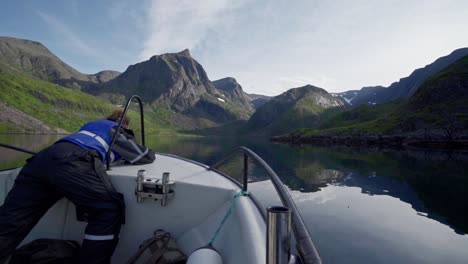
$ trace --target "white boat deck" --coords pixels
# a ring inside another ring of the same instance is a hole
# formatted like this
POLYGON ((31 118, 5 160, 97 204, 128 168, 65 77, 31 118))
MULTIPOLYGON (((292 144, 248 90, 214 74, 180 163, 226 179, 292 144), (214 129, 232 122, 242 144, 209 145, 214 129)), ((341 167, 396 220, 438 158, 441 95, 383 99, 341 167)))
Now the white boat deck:
MULTIPOLYGON (((143 240, 150 238, 155 230, 161 228, 171 233, 184 253, 188 255, 196 249, 207 245, 231 204, 233 196, 240 191, 239 187, 230 180, 214 171, 207 170, 207 167, 172 156, 157 154, 155 162, 151 164, 141 165, 112 167, 108 173, 115 188, 120 192, 124 194, 126 206, 126 224, 122 226, 119 244, 113 258, 112 263, 124 263, 137 249, 143 240), (168 202, 166 207, 161 207, 160 202, 148 199, 141 203, 137 203, 135 194, 137 170, 146 170, 146 177, 161 178, 163 172, 169 172, 171 181, 176 181, 174 188, 175 196, 168 202)), ((241 197, 236 200, 232 214, 219 234, 214 244, 215 249, 219 251, 223 259, 223 263, 266 263, 266 227, 264 219, 258 209, 249 197, 241 197)), ((81 241, 86 223, 76 221, 76 212, 73 204, 63 198, 43 217, 24 242, 39 238, 48 238, 69 239, 81 241)), ((1 199, 12 186, 14 176, 18 171, 8 174, 6 172, 0 173, 0 192, 4 192, 1 199)))

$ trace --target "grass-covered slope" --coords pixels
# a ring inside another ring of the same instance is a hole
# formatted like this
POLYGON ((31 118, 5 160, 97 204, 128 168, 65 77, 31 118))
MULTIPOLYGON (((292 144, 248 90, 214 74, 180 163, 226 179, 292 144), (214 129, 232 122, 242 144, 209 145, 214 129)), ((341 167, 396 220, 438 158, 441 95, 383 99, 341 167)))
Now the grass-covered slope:
POLYGON ((331 134, 335 135, 368 133, 373 134, 389 134, 398 124, 401 120, 406 104, 404 101, 399 101, 390 103, 372 106, 368 105, 362 105, 353 109, 345 111, 335 111, 322 114, 322 122, 315 128, 306 128, 300 129, 296 132, 307 134, 331 134))
MULTIPOLYGON (((17 75, 4 75, 0 74, 0 100, 10 108, 14 108, 33 118, 38 119, 57 132, 61 132, 62 129, 71 132, 75 131, 86 122, 103 118, 118 107, 111 104, 98 98, 82 92, 62 87, 48 82, 17 75)), ((145 114, 145 128, 148 133, 171 133, 176 130, 164 119, 167 115, 148 110, 145 114)), ((24 124, 19 124, 13 121, 0 123, 0 132, 36 132, 26 130, 24 124)), ((130 111, 129 115, 132 120, 132 126, 139 129, 139 114, 134 111, 130 111)))
POLYGON ((323 117, 320 125, 314 128, 305 128, 295 131, 296 134, 314 135, 319 134, 337 135, 368 134, 405 134, 438 133, 451 137, 462 133, 468 129, 468 56, 465 56, 428 79, 411 98, 373 106, 365 105, 347 111, 330 114, 325 118, 323 117))
POLYGON ((320 115, 327 109, 338 108, 342 107, 342 102, 331 95, 324 90, 320 88, 309 85, 292 89, 280 95, 275 97, 257 109, 247 123, 247 128, 254 133, 270 134, 275 133, 284 133, 290 131, 291 129, 309 126, 309 127, 317 125, 320 121, 320 115))
POLYGON ((433 106, 448 103, 446 107, 451 107, 459 102, 465 102, 468 96, 468 57, 467 55, 450 66, 441 71, 427 80, 424 84, 415 94, 410 100, 410 102, 414 109, 422 108, 423 109, 428 106, 433 106))

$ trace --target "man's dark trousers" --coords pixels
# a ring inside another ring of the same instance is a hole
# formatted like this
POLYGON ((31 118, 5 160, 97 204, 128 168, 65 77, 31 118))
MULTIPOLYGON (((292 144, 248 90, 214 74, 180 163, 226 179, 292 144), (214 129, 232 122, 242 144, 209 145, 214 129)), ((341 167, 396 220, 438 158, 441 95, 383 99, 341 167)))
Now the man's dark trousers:
POLYGON ((17 176, 13 189, 8 194, 4 203, 0 208, 0 261, 10 254, 28 234, 50 207, 63 197, 67 198, 87 214, 88 224, 85 230, 85 235, 78 259, 78 263, 109 263, 118 241, 118 237, 121 225, 124 220, 124 205, 123 196, 113 188, 108 178, 98 152, 84 149, 72 143, 66 142, 59 142, 40 152, 30 159, 17 176))

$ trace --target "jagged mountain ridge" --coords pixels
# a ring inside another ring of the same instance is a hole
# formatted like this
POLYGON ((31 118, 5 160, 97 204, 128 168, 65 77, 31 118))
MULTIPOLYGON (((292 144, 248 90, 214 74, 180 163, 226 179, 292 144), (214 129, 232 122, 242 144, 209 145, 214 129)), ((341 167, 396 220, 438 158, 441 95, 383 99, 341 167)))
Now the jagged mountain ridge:
POLYGON ((215 87, 222 93, 224 99, 230 100, 244 107, 249 111, 253 113, 255 109, 251 102, 251 98, 244 92, 241 85, 233 77, 227 77, 222 79, 216 80, 212 82, 215 87))
POLYGON ((101 83, 109 80, 121 74, 116 71, 104 71, 94 74, 83 74, 67 64, 55 55, 40 42, 28 40, 9 37, 0 37, 0 72, 15 74, 22 74, 42 80, 49 81, 57 84, 74 88, 80 88, 83 84, 90 83, 101 83))
POLYGON ((365 87, 360 90, 349 91, 341 93, 336 94, 341 97, 351 105, 356 106, 363 104, 378 104, 388 102, 399 99, 405 99, 411 97, 426 80, 431 76, 435 74, 456 61, 467 55, 468 55, 468 48, 462 48, 454 51, 448 55, 439 58, 432 63, 422 68, 416 69, 408 76, 400 79, 399 81, 395 82, 386 88, 381 86, 365 87))
POLYGON ((419 130, 431 131, 439 129, 444 132, 445 136, 450 139, 464 134, 468 138, 468 55, 467 55, 427 79, 408 101, 408 105, 401 119, 406 121, 399 126, 399 129, 404 131, 419 130))
POLYGON ((217 122, 225 122, 240 119, 247 120, 252 113, 252 108, 246 108, 242 99, 224 91, 217 89, 209 79, 204 69, 196 60, 191 57, 189 50, 185 50, 178 53, 169 53, 160 55, 156 55, 147 60, 134 65, 129 66, 126 71, 108 82, 101 85, 98 89, 87 90, 94 94, 104 96, 107 94, 119 94, 128 97, 134 94, 138 94, 148 103, 156 107, 160 107, 198 118, 202 118, 217 122))
POLYGON ((468 121, 468 55, 467 55, 431 77, 423 84, 409 100, 409 108, 413 111, 430 111, 445 118, 456 118, 468 121))

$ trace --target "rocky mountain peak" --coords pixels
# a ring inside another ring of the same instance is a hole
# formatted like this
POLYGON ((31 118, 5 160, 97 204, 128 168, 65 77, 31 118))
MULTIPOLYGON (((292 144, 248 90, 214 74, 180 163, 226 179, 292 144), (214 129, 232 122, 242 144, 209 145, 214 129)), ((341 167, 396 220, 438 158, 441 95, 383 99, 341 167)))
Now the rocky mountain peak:
POLYGON ((179 52, 171 53, 166 53, 158 55, 154 55, 150 57, 149 61, 154 60, 156 60, 160 58, 166 58, 185 57, 189 59, 193 59, 191 56, 189 49, 185 49, 179 52))
POLYGON ((228 93, 217 89, 209 79, 204 69, 196 60, 191 57, 188 49, 175 53, 169 53, 152 56, 148 61, 144 61, 128 67, 126 71, 104 85, 95 93, 100 94, 119 94, 128 97, 134 94, 138 94, 146 102, 156 107, 162 107, 176 112, 194 116, 198 118, 202 118, 217 122, 221 122, 238 119, 247 119, 253 111, 253 108, 245 97, 241 89, 236 89, 234 93, 228 93))
POLYGON ((242 88, 237 82, 235 78, 230 77, 226 77, 218 80, 212 82, 215 86, 217 88, 221 90, 227 91, 231 91, 237 89, 242 90, 242 88))
POLYGON ((250 112, 254 112, 254 106, 251 102, 249 95, 244 92, 240 84, 234 78, 230 77, 227 77, 219 80, 213 81, 213 85, 220 91, 223 97, 235 103, 240 105, 246 109, 250 112))
POLYGON ((184 50, 178 53, 176 53, 180 56, 190 57, 191 59, 191 55, 189 49, 184 49, 184 50))
POLYGON ((340 99, 336 98, 323 89, 312 85, 307 85, 300 87, 291 89, 273 98, 259 107, 249 120, 247 125, 251 129, 262 129, 268 133, 272 132, 277 133, 282 133, 292 129, 312 126, 318 122, 320 113, 329 108, 338 107, 342 107, 343 103, 340 99))
POLYGON ((289 90, 278 96, 273 98, 274 99, 279 99, 284 100, 289 98, 290 100, 294 100, 302 98, 310 94, 314 93, 325 94, 329 95, 327 91, 321 88, 308 84, 306 85, 301 87, 289 89, 289 90))
POLYGON ((127 70, 108 83, 105 90, 109 90, 120 93, 128 97, 133 94, 140 94, 146 102, 153 103, 157 100, 171 109, 178 111, 182 111, 193 104, 200 95, 208 91, 215 90, 208 78, 206 73, 202 67, 197 61, 190 57, 188 50, 177 53, 169 53, 153 56, 148 60, 129 66, 127 70), (169 99, 173 99, 172 103, 169 99))

